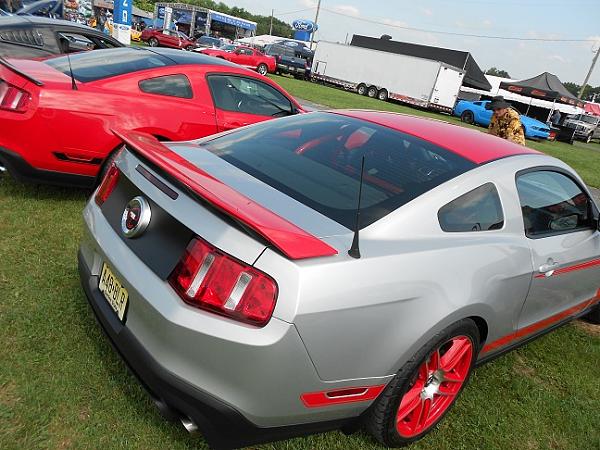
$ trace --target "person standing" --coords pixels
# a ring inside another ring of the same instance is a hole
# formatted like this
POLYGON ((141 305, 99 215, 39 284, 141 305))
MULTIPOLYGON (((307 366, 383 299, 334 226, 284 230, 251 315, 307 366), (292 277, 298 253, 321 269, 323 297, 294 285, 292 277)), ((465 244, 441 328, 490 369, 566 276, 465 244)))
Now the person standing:
POLYGON ((495 96, 491 102, 486 104, 486 109, 493 110, 492 118, 488 129, 488 133, 518 144, 525 146, 525 137, 521 122, 519 113, 511 107, 510 103, 506 102, 502 96, 495 96))
POLYGON ((552 115, 551 117, 551 121, 552 125, 557 126, 560 124, 561 119, 561 115, 558 109, 556 109, 552 115))

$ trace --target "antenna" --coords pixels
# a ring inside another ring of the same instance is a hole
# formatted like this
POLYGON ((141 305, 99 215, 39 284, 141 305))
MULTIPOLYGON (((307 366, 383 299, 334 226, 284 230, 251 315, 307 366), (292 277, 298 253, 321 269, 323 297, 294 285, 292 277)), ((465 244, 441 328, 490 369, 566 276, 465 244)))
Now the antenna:
POLYGON ((69 54, 67 51, 67 54, 66 54, 68 62, 71 80, 72 90, 78 90, 73 72, 69 54))
POLYGON ((352 258, 359 259, 361 256, 359 248, 359 241, 360 219, 361 202, 363 181, 364 170, 365 160, 365 156, 362 157, 361 166, 360 179, 358 197, 358 201, 356 213, 356 220, 353 241, 348 253, 352 258))

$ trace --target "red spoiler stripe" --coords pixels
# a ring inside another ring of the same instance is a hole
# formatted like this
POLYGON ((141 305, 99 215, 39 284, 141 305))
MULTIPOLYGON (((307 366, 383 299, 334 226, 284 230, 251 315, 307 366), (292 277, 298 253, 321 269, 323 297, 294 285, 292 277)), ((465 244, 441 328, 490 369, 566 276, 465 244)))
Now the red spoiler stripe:
POLYGON ((289 258, 293 260, 325 256, 332 256, 338 254, 337 250, 309 233, 231 188, 163 145, 152 136, 144 133, 132 131, 120 131, 112 130, 115 134, 150 161, 175 178, 195 193, 228 215, 240 221, 263 237, 289 258))

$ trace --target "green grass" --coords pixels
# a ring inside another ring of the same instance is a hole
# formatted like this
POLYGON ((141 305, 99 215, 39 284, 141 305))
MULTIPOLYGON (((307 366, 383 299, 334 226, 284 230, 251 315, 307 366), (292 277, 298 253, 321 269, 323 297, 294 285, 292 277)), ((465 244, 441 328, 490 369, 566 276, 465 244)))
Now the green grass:
MULTIPOLYGON (((272 78, 291 94, 303 99, 332 108, 352 108, 384 110, 438 119, 484 131, 484 128, 468 125, 461 122, 459 118, 449 115, 413 108, 396 103, 384 102, 338 89, 283 76, 272 76, 272 78)), ((578 141, 573 145, 560 142, 536 142, 528 139, 527 146, 561 159, 574 168, 590 186, 600 188, 600 146, 598 142, 587 144, 578 141)))
MULTIPOLYGON (((76 253, 81 234, 81 213, 88 191, 17 184, 3 175, 0 183, 0 448, 8 450, 37 449, 183 449, 206 448, 201 438, 191 438, 178 426, 165 422, 158 414, 149 398, 112 349, 96 323, 80 288, 76 264, 76 253)), ((504 449, 600 449, 600 385, 598 378, 600 355, 600 339, 598 328, 574 323, 476 370, 470 384, 449 416, 429 437, 412 447, 417 450, 504 449)), ((339 431, 262 446, 263 449, 338 450, 381 449, 366 435, 361 433, 346 437, 339 431)), ((305 83, 300 92, 295 80, 284 80, 287 88, 303 98, 335 106, 334 98, 343 97, 346 107, 390 107, 412 112, 416 110, 373 101, 340 91, 305 83)), ((590 169, 586 176, 594 180, 593 165, 585 158, 596 153, 584 149, 540 144, 566 154, 563 158, 578 156, 574 161, 590 169)))

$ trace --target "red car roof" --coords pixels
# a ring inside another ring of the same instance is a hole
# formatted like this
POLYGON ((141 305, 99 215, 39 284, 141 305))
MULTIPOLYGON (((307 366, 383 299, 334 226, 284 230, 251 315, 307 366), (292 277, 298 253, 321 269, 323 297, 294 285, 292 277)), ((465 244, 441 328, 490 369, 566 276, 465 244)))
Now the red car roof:
POLYGON ((332 113, 348 116, 378 124, 422 139, 453 152, 470 161, 477 164, 482 164, 505 157, 524 154, 541 154, 537 151, 490 135, 486 133, 466 128, 439 120, 412 116, 398 113, 367 110, 336 110, 332 113))

